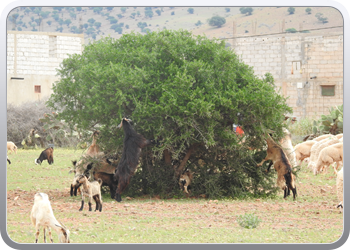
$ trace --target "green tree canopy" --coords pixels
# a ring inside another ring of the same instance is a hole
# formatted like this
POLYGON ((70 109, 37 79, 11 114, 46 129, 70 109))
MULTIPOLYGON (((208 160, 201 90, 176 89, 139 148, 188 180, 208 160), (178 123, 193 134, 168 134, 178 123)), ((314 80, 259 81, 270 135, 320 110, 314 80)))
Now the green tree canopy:
POLYGON ((218 16, 214 16, 208 20, 209 25, 211 26, 220 27, 226 23, 226 19, 223 17, 218 16))
POLYGON ((289 7, 287 11, 288 11, 290 15, 294 14, 295 12, 295 8, 293 7, 289 7))
POLYGON ((240 10, 241 14, 252 15, 253 9, 252 7, 242 7, 238 10, 240 10))
POLYGON ((253 69, 242 62, 232 50, 226 49, 224 41, 212 40, 202 36, 194 37, 190 31, 174 31, 164 30, 145 34, 125 34, 117 40, 108 37, 87 45, 81 54, 74 54, 65 59, 58 70, 59 81, 53 85, 53 93, 48 102, 48 106, 59 112, 59 119, 65 120, 72 127, 84 130, 100 129, 101 135, 100 142, 106 152, 119 153, 123 146, 123 131, 116 128, 123 117, 129 117, 134 121, 136 131, 147 138, 159 140, 161 145, 143 149, 140 169, 130 186, 147 194, 152 187, 160 192, 170 192, 171 187, 178 190, 176 177, 186 166, 196 170, 198 175, 193 185, 198 192, 211 192, 210 187, 215 184, 219 195, 234 196, 250 192, 259 193, 263 184, 265 185, 264 193, 274 189, 275 178, 269 178, 255 164, 267 155, 264 151, 256 153, 246 148, 261 148, 263 144, 262 138, 267 128, 281 136, 285 113, 291 112, 285 101, 284 97, 276 93, 271 75, 267 75, 262 79, 254 75, 253 69), (241 125, 246 135, 244 144, 232 129, 233 123, 241 125), (158 186, 166 181, 167 190, 158 186))

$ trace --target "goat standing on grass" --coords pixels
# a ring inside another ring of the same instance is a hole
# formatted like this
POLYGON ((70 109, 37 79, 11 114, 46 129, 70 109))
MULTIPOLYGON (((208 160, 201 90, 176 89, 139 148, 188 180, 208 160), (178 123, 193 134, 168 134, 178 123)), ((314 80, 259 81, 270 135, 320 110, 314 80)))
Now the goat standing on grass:
POLYGON ((118 126, 118 128, 123 128, 124 132, 123 152, 114 176, 114 181, 118 181, 118 187, 116 191, 115 199, 119 202, 121 201, 121 194, 129 184, 131 176, 133 175, 138 165, 139 158, 141 153, 141 149, 153 143, 155 141, 146 139, 135 131, 130 124, 131 120, 127 119, 128 118, 123 118, 121 122, 118 126))
POLYGON ((53 244, 51 232, 51 228, 57 232, 60 243, 71 243, 69 238, 70 232, 62 223, 58 222, 53 213, 53 211, 47 194, 43 193, 38 193, 34 195, 34 204, 31 211, 30 218, 32 223, 36 229, 36 238, 35 243, 37 243, 40 230, 40 227, 43 227, 44 235, 44 241, 46 244, 46 229, 48 229, 50 239, 53 244))
MULTIPOLYGON (((96 171, 92 170, 93 166, 94 163, 90 163, 86 168, 83 173, 80 172, 82 171, 77 171, 77 168, 70 170, 70 172, 74 172, 75 175, 72 184, 71 182, 70 196, 77 196, 77 190, 80 189, 81 184, 77 182, 77 178, 82 174, 85 175, 88 179, 91 175, 90 174, 91 170, 93 173, 92 175, 94 180, 101 179, 102 181, 102 186, 108 186, 110 190, 110 194, 112 199, 114 199, 118 183, 113 180, 114 173, 100 172, 100 168, 96 171)), ((102 166, 102 170, 107 170, 111 169, 111 165, 113 168, 112 162, 107 158, 104 162, 100 162, 102 166)), ((76 161, 72 161, 72 162, 75 168, 77 163, 76 161)), ((115 167, 113 171, 114 172, 115 172, 115 167)))
POLYGON ((293 194, 294 201, 297 195, 297 191, 295 183, 295 176, 293 175, 291 165, 289 161, 281 147, 275 142, 273 140, 269 134, 267 139, 266 137, 266 141, 268 145, 267 152, 267 156, 256 166, 262 166, 263 162, 269 160, 273 161, 268 165, 267 173, 273 163, 274 167, 278 174, 277 180, 277 184, 284 192, 284 199, 290 194, 290 190, 292 190, 293 194))
POLYGON ((9 141, 7 143, 7 151, 11 152, 15 152, 13 153, 17 154, 17 147, 13 142, 9 141))
POLYGON ((337 170, 341 164, 339 163, 343 164, 343 143, 341 142, 339 143, 333 144, 322 149, 319 154, 316 164, 313 170, 315 175, 316 175, 321 172, 324 168, 327 169, 331 164, 336 163, 337 167, 333 166, 334 171, 337 176, 338 171, 337 170))
POLYGON ((41 165, 41 163, 45 160, 47 160, 49 164, 49 165, 53 164, 54 160, 53 159, 53 149, 54 151, 53 147, 48 147, 50 148, 47 148, 43 151, 41 153, 38 159, 35 159, 35 164, 37 164, 41 165))
POLYGON ((101 192, 102 180, 100 179, 97 180, 92 182, 88 181, 88 178, 84 175, 80 175, 77 179, 77 183, 78 183, 82 184, 82 188, 81 192, 82 196, 81 206, 79 210, 80 211, 82 211, 84 206, 84 200, 85 196, 88 196, 89 200, 89 211, 92 211, 92 199, 94 199, 96 204, 96 208, 95 211, 99 210, 101 213, 102 209, 102 201, 101 192))
POLYGON ((336 183, 337 196, 340 203, 338 204, 337 208, 341 208, 341 213, 343 210, 343 168, 341 168, 338 172, 337 174, 336 183))

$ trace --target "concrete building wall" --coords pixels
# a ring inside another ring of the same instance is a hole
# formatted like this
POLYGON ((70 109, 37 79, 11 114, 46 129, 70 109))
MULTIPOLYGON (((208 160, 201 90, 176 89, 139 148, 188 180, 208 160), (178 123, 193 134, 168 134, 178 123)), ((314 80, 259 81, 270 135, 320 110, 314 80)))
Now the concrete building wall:
POLYGON ((322 114, 328 113, 329 107, 337 105, 343 104, 343 35, 325 36, 311 36, 308 34, 289 35, 284 37, 277 36, 237 38, 234 42, 234 49, 244 62, 254 68, 255 74, 262 77, 266 73, 271 73, 275 80, 276 90, 288 98, 287 102, 293 109, 293 116, 300 118, 304 117, 317 118, 322 114), (324 86, 334 86, 335 90, 335 96, 322 96, 321 89, 324 86))
MULTIPOLYGON (((291 35, 286 36, 266 36, 239 38, 234 39, 234 50, 245 63, 253 67, 256 75, 263 77, 264 73, 271 73, 275 80, 276 90, 288 98, 286 103, 293 108, 293 116, 300 117, 318 118, 320 115, 328 112, 329 107, 342 104, 343 100, 343 35, 327 36, 311 36, 307 34, 291 35), (335 86, 335 96, 321 96, 321 86, 335 86)), ((37 32, 27 32, 9 31, 7 39, 7 102, 18 105, 28 101, 48 99, 52 92, 52 84, 57 81, 56 70, 61 62, 70 54, 82 52, 84 41, 83 35, 37 32), (42 93, 35 93, 35 86, 40 86, 42 93)))
POLYGON ((41 32, 30 32, 8 31, 7 36, 7 103, 18 105, 30 101, 47 99, 52 94, 52 84, 59 79, 56 76, 56 69, 65 58, 68 58, 68 54, 81 53, 83 49, 84 39, 83 35, 41 32))

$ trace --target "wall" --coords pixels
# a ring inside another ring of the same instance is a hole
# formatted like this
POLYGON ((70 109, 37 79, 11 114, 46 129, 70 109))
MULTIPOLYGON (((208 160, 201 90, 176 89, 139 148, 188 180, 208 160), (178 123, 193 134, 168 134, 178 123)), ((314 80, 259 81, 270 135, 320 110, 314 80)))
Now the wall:
POLYGON ((40 100, 45 100, 52 94, 52 84, 57 81, 56 70, 62 61, 70 54, 76 53, 81 54, 83 49, 84 39, 83 35, 57 33, 8 31, 7 34, 7 102, 15 105, 19 105, 29 101, 40 100), (40 86, 40 93, 36 93, 35 86, 40 86))
POLYGON ((235 51, 245 63, 253 67, 256 75, 261 76, 268 72, 272 74, 275 80, 276 87, 276 91, 288 98, 287 102, 293 109, 293 116, 300 118, 305 117, 314 118, 318 118, 321 114, 328 113, 329 107, 337 105, 343 104, 343 35, 323 36, 312 36, 309 34, 291 34, 283 37, 279 36, 261 36, 236 38, 233 43, 233 47, 235 51), (335 87, 335 96, 321 96, 321 87, 324 85, 335 87))

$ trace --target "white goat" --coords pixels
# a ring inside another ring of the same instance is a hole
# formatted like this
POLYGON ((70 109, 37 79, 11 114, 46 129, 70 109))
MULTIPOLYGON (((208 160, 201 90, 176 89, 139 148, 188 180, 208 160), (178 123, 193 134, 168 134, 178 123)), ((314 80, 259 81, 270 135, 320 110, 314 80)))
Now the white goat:
POLYGON ((311 148, 310 159, 308 164, 308 168, 313 169, 314 169, 317 160, 320 152, 322 149, 333 144, 339 143, 339 139, 333 135, 328 135, 328 137, 327 138, 320 141, 317 141, 311 148))
POLYGON ((57 232, 60 243, 70 243, 69 237, 70 233, 68 229, 61 223, 58 222, 55 217, 47 194, 43 193, 38 193, 34 195, 34 204, 31 211, 30 218, 32 222, 36 229, 36 238, 35 243, 37 243, 40 229, 40 227, 43 227, 44 235, 44 241, 46 244, 46 234, 45 229, 47 228, 49 232, 49 236, 52 243, 53 243, 51 232, 51 227, 57 232))
POLYGON ((342 168, 338 171, 337 176, 336 183, 337 195, 338 199, 340 202, 337 207, 337 208, 340 207, 342 212, 343 210, 343 168, 342 168))
POLYGON ((95 211, 97 210, 102 211, 102 202, 101 191, 102 181, 103 180, 99 179, 96 181, 90 182, 85 175, 81 175, 77 178, 76 182, 82 184, 81 195, 82 193, 81 209, 80 207, 79 211, 82 211, 84 206, 84 200, 85 196, 88 196, 89 200, 88 205, 89 203, 89 211, 92 211, 92 199, 94 199, 96 204, 96 208, 95 211))
POLYGON ((17 153, 17 147, 13 142, 9 141, 7 143, 7 151, 14 152, 15 152, 16 155, 17 153))
POLYGON ((296 161, 300 163, 298 164, 301 165, 304 160, 305 159, 309 157, 310 157, 311 149, 311 147, 318 141, 311 140, 309 140, 298 144, 294 147, 294 151, 296 155, 296 161))
MULTIPOLYGON (((315 175, 319 173, 324 168, 328 168, 331 164, 335 163, 337 164, 337 168, 339 168, 340 163, 343 163, 343 143, 341 142, 326 147, 321 150, 318 157, 316 164, 314 168, 314 173, 315 175)), ((333 167, 335 174, 337 174, 337 170, 335 166, 333 166, 333 167)))
POLYGON ((295 167, 297 162, 296 159, 296 155, 293 148, 291 134, 287 129, 283 128, 284 136, 279 142, 280 143, 282 148, 286 155, 292 166, 293 167, 295 167))
POLYGON ((313 139, 315 141, 320 141, 324 139, 328 138, 333 135, 329 134, 323 134, 325 135, 321 135, 313 139))
POLYGON ((343 138, 343 134, 342 133, 340 134, 334 135, 339 139, 343 138))

